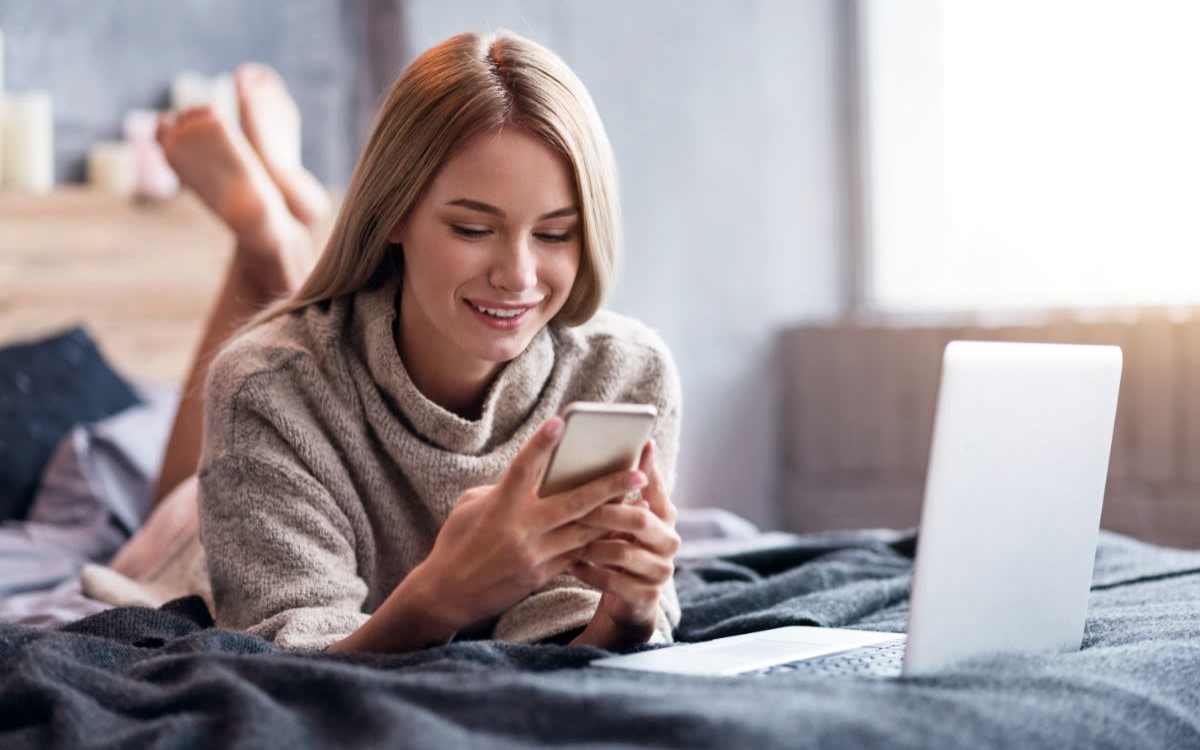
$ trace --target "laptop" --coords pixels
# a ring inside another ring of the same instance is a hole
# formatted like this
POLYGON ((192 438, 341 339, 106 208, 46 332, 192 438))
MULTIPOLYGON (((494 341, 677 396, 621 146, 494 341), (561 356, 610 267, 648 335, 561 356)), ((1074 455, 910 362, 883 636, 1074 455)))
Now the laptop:
POLYGON ((791 626, 592 660, 591 666, 657 672, 717 675, 765 675, 779 672, 889 676, 927 674, 974 656, 1007 652, 1042 653, 1079 650, 1082 641, 1122 369, 1122 350, 1114 346, 954 341, 945 347, 914 570, 906 635, 847 628, 791 626))

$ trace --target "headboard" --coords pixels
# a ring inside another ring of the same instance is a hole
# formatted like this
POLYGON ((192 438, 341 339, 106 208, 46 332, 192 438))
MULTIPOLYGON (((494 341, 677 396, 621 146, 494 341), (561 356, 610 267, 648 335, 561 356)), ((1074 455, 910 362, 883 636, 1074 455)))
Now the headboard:
POLYGON ((1045 320, 1010 325, 857 323, 794 326, 781 334, 780 342, 785 369, 780 506, 787 527, 799 530, 870 526, 908 526, 918 524, 933 423, 943 347, 952 339, 1114 344, 1123 347, 1124 364, 1102 526, 1162 544, 1200 548, 1200 338, 1200 319, 1191 310, 1146 309, 1109 312, 1084 321, 1067 312, 1048 315, 1045 320))

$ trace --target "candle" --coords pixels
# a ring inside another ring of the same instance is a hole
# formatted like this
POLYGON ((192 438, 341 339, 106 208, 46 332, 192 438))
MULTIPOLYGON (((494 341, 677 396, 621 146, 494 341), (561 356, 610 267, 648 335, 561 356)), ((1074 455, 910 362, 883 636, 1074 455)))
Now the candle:
POLYGON ((5 104, 4 151, 4 178, 6 187, 29 192, 48 192, 54 183, 53 122, 50 94, 43 91, 7 95, 5 104))
POLYGON ((239 113, 236 89, 232 76, 225 74, 210 78, 197 73, 187 71, 177 75, 173 81, 171 90, 172 108, 177 112, 190 107, 211 105, 218 115, 235 125, 239 125, 239 113))
POLYGON ((177 74, 172 83, 171 92, 172 108, 177 112, 187 108, 209 104, 211 100, 211 88, 208 78, 200 74, 188 71, 177 74))
POLYGON ((130 197, 137 187, 137 168, 133 146, 124 142, 101 142, 93 145, 88 154, 87 165, 88 183, 94 188, 121 197, 130 197))

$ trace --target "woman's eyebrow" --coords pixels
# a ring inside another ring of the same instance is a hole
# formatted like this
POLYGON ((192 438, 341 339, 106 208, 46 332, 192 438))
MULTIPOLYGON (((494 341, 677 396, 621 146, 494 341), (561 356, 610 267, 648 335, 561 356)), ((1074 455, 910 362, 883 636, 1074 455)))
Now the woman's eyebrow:
MULTIPOLYGON (((466 198, 461 198, 449 202, 444 205, 453 206, 458 206, 494 215, 504 219, 505 213, 499 208, 483 202, 466 198)), ((548 213, 538 218, 538 221, 572 215, 578 213, 577 207, 569 206, 548 213)))

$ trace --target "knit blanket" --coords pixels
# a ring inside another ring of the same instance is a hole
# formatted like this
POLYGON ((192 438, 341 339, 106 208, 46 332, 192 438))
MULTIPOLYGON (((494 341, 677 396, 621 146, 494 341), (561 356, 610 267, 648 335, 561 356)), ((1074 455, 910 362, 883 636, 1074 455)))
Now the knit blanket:
MULTIPOLYGON (((95 614, 54 630, 0 624, 0 747, 346 747, 396 745, 410 747, 523 747, 533 745, 720 747, 1021 747, 1200 747, 1200 553, 1154 546, 1102 532, 1082 651, 1050 656, 989 656, 966 661, 935 675, 911 678, 823 677, 792 672, 761 676, 707 677, 646 673, 588 667, 590 660, 610 653, 599 648, 462 640, 414 653, 390 656, 288 654, 260 638, 215 628, 200 597, 179 598, 158 609, 123 607, 95 614)), ((675 637, 695 641, 790 624, 904 630, 915 536, 865 531, 805 536, 724 555, 678 561, 676 579, 683 615, 675 637)))

